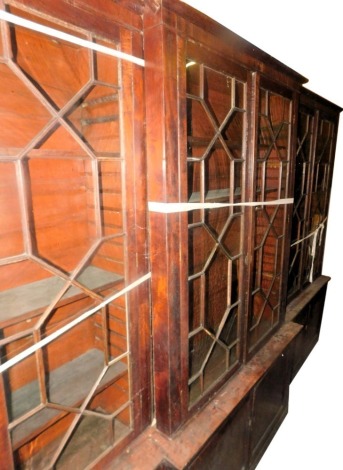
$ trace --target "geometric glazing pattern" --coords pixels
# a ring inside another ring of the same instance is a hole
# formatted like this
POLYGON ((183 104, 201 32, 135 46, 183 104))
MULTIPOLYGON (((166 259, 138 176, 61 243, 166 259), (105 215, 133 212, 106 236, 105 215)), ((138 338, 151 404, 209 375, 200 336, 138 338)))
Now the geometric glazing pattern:
MULTIPOLYGON (((122 181, 124 164, 122 160, 120 107, 121 97, 119 60, 18 27, 2 23, 2 33, 7 39, 2 46, 0 104, 2 131, 0 136, 1 202, 5 221, 0 226, 1 249, 0 334, 1 362, 9 359, 52 333, 84 312, 100 303, 104 297, 120 290, 124 283, 125 267, 126 222, 124 217, 122 181)), ((123 296, 10 369, 4 376, 8 399, 9 428, 16 465, 37 468, 83 468, 128 433, 132 427, 128 337, 126 301, 123 296)), ((89 34, 70 31, 91 41, 100 41, 89 34)), ((20 16, 31 17, 26 12, 20 12, 20 16)), ((106 43, 109 47, 116 48, 115 43, 106 43)))
POLYGON ((313 161, 313 169, 311 185, 311 199, 309 213, 309 232, 314 233, 319 232, 314 239, 315 246, 312 250, 312 258, 310 260, 311 267, 308 271, 310 276, 305 280, 311 282, 321 273, 321 269, 323 256, 323 248, 324 244, 322 242, 325 230, 326 216, 328 210, 330 189, 334 150, 335 127, 333 122, 325 118, 319 118, 317 134, 317 138, 313 161))
POLYGON ((297 146, 295 165, 294 198, 293 208, 291 241, 289 267, 288 286, 288 296, 290 297, 300 290, 306 278, 308 278, 310 264, 309 260, 311 239, 307 238, 309 234, 309 222, 308 218, 310 199, 313 143, 314 145, 314 115, 304 110, 300 110, 298 117, 297 146))
MULTIPOLYGON (((249 316, 249 345, 251 349, 280 321, 281 277, 282 271, 285 234, 285 225, 286 210, 284 205, 271 205, 269 206, 256 206, 255 211, 255 224, 254 247, 252 304, 249 316)), ((257 178, 256 201, 269 201, 288 197, 288 180, 290 157, 291 102, 288 98, 261 88, 260 92, 257 161, 257 178)))
MULTIPOLYGON (((242 299, 240 284, 241 264, 243 260, 242 244, 243 232, 243 209, 239 206, 209 210, 198 210, 190 214, 188 227, 189 239, 188 263, 189 267, 189 406, 201 398, 216 382, 226 375, 239 363, 239 315, 242 299)), ((188 186, 188 202, 218 202, 237 203, 242 201, 242 186, 245 158, 246 84, 226 74, 217 71, 198 63, 187 62, 187 82, 188 186)))

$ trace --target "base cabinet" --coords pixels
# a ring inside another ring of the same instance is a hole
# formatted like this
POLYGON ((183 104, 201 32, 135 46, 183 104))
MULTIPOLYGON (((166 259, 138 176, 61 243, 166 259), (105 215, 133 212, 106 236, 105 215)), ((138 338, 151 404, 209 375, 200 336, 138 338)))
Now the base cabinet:
POLYGON ((294 358, 292 363, 291 382, 304 363, 319 339, 321 325, 324 307, 327 288, 329 278, 325 276, 321 276, 299 296, 301 298, 290 303, 287 312, 287 318, 303 326, 301 331, 294 344, 294 358))
POLYGON ((277 334, 219 391, 217 395, 174 435, 168 438, 154 426, 149 427, 133 444, 127 447, 125 454, 110 462, 101 469, 110 470, 114 465, 116 469, 135 470, 138 464, 140 469, 145 470, 157 469, 198 470, 227 469, 234 470, 254 470, 287 413, 288 408, 289 386, 295 343, 302 329, 301 325, 290 322, 283 326, 277 334))
POLYGON ((200 453, 186 469, 207 470, 228 468, 234 470, 255 469, 262 456, 286 415, 288 410, 289 384, 289 378, 290 364, 288 354, 283 352, 271 367, 253 388, 249 394, 230 415, 225 422, 218 430, 200 453))
POLYGON ((225 422, 218 430, 200 453, 186 468, 189 470, 210 470, 214 468, 229 468, 233 470, 244 470, 247 466, 247 458, 249 454, 249 425, 251 418, 251 398, 249 394, 232 413, 225 422))
POLYGON ((253 390, 251 422, 250 445, 250 449, 249 453, 250 459, 248 468, 252 469, 256 467, 259 461, 286 415, 288 411, 289 383, 289 377, 290 365, 289 358, 287 353, 282 353, 273 365, 259 382, 253 390))

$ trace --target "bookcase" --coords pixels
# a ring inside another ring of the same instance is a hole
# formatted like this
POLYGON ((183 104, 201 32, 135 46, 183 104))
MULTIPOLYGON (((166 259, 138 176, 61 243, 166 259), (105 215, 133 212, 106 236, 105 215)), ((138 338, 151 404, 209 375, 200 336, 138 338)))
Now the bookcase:
POLYGON ((8 0, 0 6, 14 17, 1 22, 0 63, 2 129, 0 135, 0 200, 1 206, 0 243, 0 451, 6 468, 160 468, 255 468, 288 411, 289 385, 318 340, 328 278, 321 274, 340 107, 302 88, 307 79, 238 36, 179 1, 64 1, 8 0), (17 17, 68 34, 64 39, 14 22, 17 17), (145 60, 137 64, 120 53, 145 60))

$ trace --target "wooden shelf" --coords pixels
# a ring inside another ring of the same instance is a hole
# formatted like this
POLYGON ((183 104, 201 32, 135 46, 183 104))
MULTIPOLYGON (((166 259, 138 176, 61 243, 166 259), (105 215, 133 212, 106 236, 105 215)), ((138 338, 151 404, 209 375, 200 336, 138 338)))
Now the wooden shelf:
MULTIPOLYGON (((207 147, 211 143, 212 139, 203 138, 199 137, 188 136, 187 139, 188 146, 198 148, 207 147)), ((225 143, 229 149, 242 149, 242 143, 238 142, 234 142, 230 140, 224 139, 223 139, 225 143)), ((217 139, 214 143, 212 147, 217 149, 219 148, 224 149, 224 148, 221 142, 217 139)))
MULTIPOLYGON (((84 463, 84 468, 102 452, 108 448, 113 443, 113 439, 118 441, 130 432, 130 428, 118 420, 115 420, 114 429, 114 434, 112 437, 112 423, 105 419, 94 417, 88 417, 88 422, 81 422, 78 429, 78 434, 63 452, 56 466, 57 469, 80 468, 80 452, 82 452, 82 460, 84 463), (96 428, 96 434, 94 431, 96 428)), ((36 468, 34 465, 30 468, 36 468)))
MULTIPOLYGON (((205 193, 205 202, 219 202, 222 200, 225 200, 221 202, 229 202, 228 200, 230 197, 230 191, 229 187, 224 189, 210 190, 205 193)), ((193 192, 190 197, 188 201, 190 203, 196 203, 201 202, 200 196, 200 192, 193 192)), ((272 187, 270 188, 265 188, 265 192, 266 194, 279 191, 279 187, 272 187)), ((242 194, 241 188, 235 188, 234 198, 240 198, 242 194)), ((257 187, 256 192, 257 194, 261 194, 261 189, 257 187)))
MULTIPOLYGON (((50 303, 62 288, 66 281, 56 276, 20 286, 4 291, 0 293, 0 323, 6 322, 10 320, 14 320, 30 312, 41 311, 50 304, 50 303)), ((97 290, 103 287, 111 285, 120 281, 124 278, 119 275, 94 266, 88 266, 76 280, 93 291, 97 290)), ((78 288, 72 285, 64 295, 61 300, 70 299, 75 296, 84 293, 78 288)))
MULTIPOLYGON (((56 469, 85 468, 89 462, 94 460, 101 453, 113 444, 113 438, 117 442, 130 432, 130 428, 118 420, 114 420, 114 434, 112 427, 113 425, 111 421, 97 416, 88 416, 85 421, 81 420, 75 433, 63 451, 55 466, 56 469)), ((57 438, 45 446, 42 450, 37 453, 32 455, 25 463, 21 470, 42 469, 47 468, 55 451, 60 443, 60 439, 57 438)))
MULTIPOLYGON (((230 191, 229 187, 224 189, 210 190, 206 192, 205 197, 205 202, 220 202, 220 200, 224 199, 226 200, 222 202, 229 202, 228 200, 230 197, 230 191)), ((188 201, 190 203, 196 203, 201 202, 200 196, 200 192, 193 192, 190 197, 188 201)), ((241 188, 236 188, 235 192, 234 197, 237 198, 241 196, 241 188)))
MULTIPOLYGON (((82 355, 47 374, 46 379, 48 400, 53 403, 77 408, 91 388, 104 367, 104 355, 99 349, 91 349, 82 355)), ((67 413, 62 411, 46 407, 14 428, 11 433, 14 449, 22 445, 56 421, 64 416, 67 413)), ((8 412, 10 421, 13 421, 36 407, 40 404, 40 398, 39 385, 36 379, 12 393, 8 394, 8 412)), ((103 389, 120 376, 127 371, 127 365, 121 362, 119 362, 109 368, 102 381, 99 391, 103 389)))

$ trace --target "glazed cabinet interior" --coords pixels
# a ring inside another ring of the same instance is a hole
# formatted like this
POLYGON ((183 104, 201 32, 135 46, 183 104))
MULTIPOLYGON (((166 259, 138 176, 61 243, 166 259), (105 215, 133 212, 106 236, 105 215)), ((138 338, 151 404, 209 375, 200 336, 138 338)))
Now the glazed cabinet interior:
MULTIPOLYGON (((1 22, 1 90, 0 181, 1 194, 0 329, 1 363, 6 362, 31 346, 43 343, 36 351, 2 374, 2 412, 7 416, 9 437, 16 468, 83 468, 105 451, 123 440, 139 428, 136 406, 148 385, 148 379, 137 394, 137 383, 131 384, 131 351, 145 342, 144 331, 148 306, 133 300, 138 294, 147 297, 146 288, 138 288, 133 295, 123 294, 101 309, 102 301, 120 291, 147 270, 145 258, 145 236, 135 234, 137 224, 144 229, 145 219, 138 207, 145 196, 144 181, 135 179, 142 160, 141 148, 137 148, 132 135, 141 133, 141 105, 134 102, 142 87, 141 70, 133 79, 133 67, 114 57, 19 26, 1 22), (61 333, 61 329, 95 308, 95 312, 61 333), (59 331, 54 341, 44 344, 44 339, 59 331), (139 318, 131 329, 130 324, 133 313, 139 318), (135 333, 141 325, 142 340, 138 340, 135 333)), ((6 9, 10 13, 112 49, 141 47, 133 32, 119 28, 111 38, 104 36, 100 20, 100 32, 60 24, 47 15, 37 16, 29 10, 8 5, 6 9)), ((60 16, 71 14, 77 21, 77 11, 68 12, 65 7, 60 16)), ((115 7, 107 16, 120 14, 115 7)), ((143 347, 137 356, 145 352, 143 347)))
POLYGON ((0 21, 0 208, 0 453, 6 469, 133 468, 215 468, 254 469, 288 411, 289 385, 318 339, 328 278, 321 273, 340 108, 301 87, 308 80, 208 18, 178 1, 80 0, 70 1, 1 1, 0 10, 66 34, 62 37, 10 20, 0 21), (141 62, 127 60, 122 51, 141 62), (220 412, 213 412, 214 401, 220 412))
POLYGON ((292 117, 292 99, 261 86, 257 88, 255 83, 249 87, 246 72, 242 72, 244 79, 222 71, 224 64, 213 69, 206 58, 207 64, 190 59, 186 64, 187 100, 187 202, 198 202, 205 203, 218 202, 229 206, 190 211, 188 218, 189 348, 189 383, 190 403, 196 402, 219 379, 234 369, 244 356, 250 354, 281 321, 282 269, 286 229, 285 218, 287 210, 283 202, 289 193, 290 137, 290 125, 292 117), (248 161, 250 157, 247 148, 247 134, 248 94, 253 86, 259 96, 256 115, 257 121, 256 163, 248 161), (250 298, 244 299, 248 284, 243 276, 245 255, 251 254, 251 271, 246 273, 250 279, 250 298), (247 325, 240 325, 246 299, 250 304, 247 325), (255 179, 248 183, 247 168, 254 166, 255 179), (252 208, 245 208, 244 202, 253 202, 252 208), (259 203, 280 201, 271 205, 264 205, 259 203), (242 336, 246 328, 246 346, 242 336), (243 243, 247 237, 250 243, 243 243))

